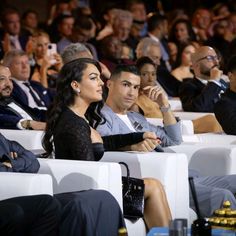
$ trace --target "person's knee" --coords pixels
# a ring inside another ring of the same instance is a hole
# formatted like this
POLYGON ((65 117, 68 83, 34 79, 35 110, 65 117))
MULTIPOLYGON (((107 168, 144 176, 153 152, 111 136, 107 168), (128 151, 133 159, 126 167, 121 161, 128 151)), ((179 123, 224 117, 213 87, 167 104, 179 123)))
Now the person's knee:
POLYGON ((144 179, 145 189, 145 195, 146 197, 150 196, 151 193, 155 191, 156 193, 161 194, 163 190, 163 186, 159 180, 152 178, 146 178, 144 179))
POLYGON ((36 198, 38 203, 41 204, 42 210, 43 208, 45 213, 52 215, 56 218, 57 217, 59 219, 61 212, 61 206, 58 200, 52 196, 50 195, 36 195, 35 198, 36 198))

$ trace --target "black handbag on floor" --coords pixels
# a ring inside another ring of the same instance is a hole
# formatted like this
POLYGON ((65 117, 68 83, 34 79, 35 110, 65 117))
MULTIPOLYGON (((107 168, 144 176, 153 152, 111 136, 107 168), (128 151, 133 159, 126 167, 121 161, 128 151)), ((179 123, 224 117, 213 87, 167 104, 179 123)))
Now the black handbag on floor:
POLYGON ((142 179, 134 178, 130 177, 130 174, 129 169, 127 164, 123 162, 119 162, 119 164, 121 164, 125 166, 127 170, 127 177, 122 176, 122 184, 123 204, 124 217, 129 218, 137 219, 143 217, 144 209, 144 182, 142 179))

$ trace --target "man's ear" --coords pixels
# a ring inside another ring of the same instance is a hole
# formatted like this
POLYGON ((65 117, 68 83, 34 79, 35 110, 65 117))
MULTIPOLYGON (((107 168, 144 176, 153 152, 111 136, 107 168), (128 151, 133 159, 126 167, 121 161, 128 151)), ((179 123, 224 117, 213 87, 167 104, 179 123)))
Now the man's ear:
POLYGON ((107 79, 106 85, 108 88, 109 89, 112 85, 113 81, 109 79, 108 81, 107 79))

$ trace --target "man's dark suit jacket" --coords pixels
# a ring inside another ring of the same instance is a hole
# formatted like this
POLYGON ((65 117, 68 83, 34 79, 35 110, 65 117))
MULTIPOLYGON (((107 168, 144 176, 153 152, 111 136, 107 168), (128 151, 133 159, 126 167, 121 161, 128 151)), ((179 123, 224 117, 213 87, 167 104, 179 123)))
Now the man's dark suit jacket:
MULTIPOLYGON (((10 107, 8 105, 9 102, 4 101, 6 100, 1 99, 0 102, 0 128, 3 129, 18 129, 17 124, 23 117, 16 111, 14 110, 10 107)), ((15 103, 28 113, 32 118, 33 119, 37 121, 45 121, 46 113, 46 111, 35 108, 31 108, 23 105, 21 105, 15 102, 15 103)))
MULTIPOLYGON (((37 93, 42 101, 44 102, 46 107, 47 107, 52 103, 53 97, 54 96, 53 91, 42 86, 39 82, 33 81, 29 81, 29 82, 32 87, 37 93)), ((28 98, 24 91, 20 88, 20 86, 15 83, 13 79, 13 89, 12 96, 16 102, 26 106, 29 106, 28 102, 28 98)))
POLYGON ((205 86, 202 82, 195 78, 191 79, 185 79, 182 83, 179 90, 179 96, 181 100, 183 109, 184 111, 199 112, 213 112, 215 103, 220 99, 220 93, 222 90, 222 88, 213 82, 207 82, 209 83, 205 86))
POLYGON ((35 155, 29 151, 25 149, 18 143, 17 142, 8 140, 0 133, 0 172, 16 172, 33 173, 37 173, 39 169, 40 166, 38 160, 37 160, 35 155), (2 164, 4 161, 10 162, 13 168, 9 168, 2 164), (16 152, 17 154, 17 158, 15 159, 11 158, 10 153, 11 152, 16 152))
POLYGON ((221 126, 225 133, 233 135, 236 135, 236 93, 230 90, 227 90, 225 94, 223 94, 220 100, 215 104, 214 111, 216 117, 221 126))
MULTIPOLYGON (((29 35, 30 34, 27 34, 24 32, 22 32, 19 36, 19 42, 21 46, 22 50, 24 50, 25 52, 27 41, 28 43, 29 35)), ((0 29, 0 58, 1 60, 4 56, 5 52, 4 52, 2 43, 4 36, 5 33, 3 29, 0 29)))
POLYGON ((157 80, 169 96, 174 97, 180 96, 179 95, 179 88, 181 84, 182 83, 173 76, 171 74, 166 68, 167 67, 159 65, 157 71, 157 80))

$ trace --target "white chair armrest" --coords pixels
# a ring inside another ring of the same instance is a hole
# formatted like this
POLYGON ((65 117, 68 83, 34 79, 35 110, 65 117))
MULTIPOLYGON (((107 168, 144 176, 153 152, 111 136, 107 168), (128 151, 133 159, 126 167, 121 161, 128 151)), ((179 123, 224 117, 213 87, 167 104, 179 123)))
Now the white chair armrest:
MULTIPOLYGON (((188 164, 186 156, 183 154, 161 153, 152 152, 148 153, 140 153, 118 152, 106 152, 104 156, 101 161, 112 162, 116 162, 123 161, 127 163, 130 169, 130 175, 139 178, 151 177, 154 178, 159 179, 164 186, 172 213, 172 217, 177 218, 175 217, 189 218, 189 203, 188 180, 188 164)), ((126 175, 125 169, 122 166, 122 171, 123 175, 126 175)))
POLYGON ((227 145, 236 145, 236 135, 217 134, 213 133, 205 133, 203 134, 196 134, 196 135, 198 138, 200 143, 212 144, 227 145))
POLYGON ((0 174, 0 200, 4 200, 5 199, 14 197, 30 195, 45 194, 53 195, 52 183, 52 179, 51 176, 43 174, 35 174, 15 173, 3 172, 1 173, 0 174))
POLYGON ((174 110, 174 114, 177 118, 178 117, 182 120, 193 120, 204 116, 210 114, 214 115, 214 113, 209 113, 193 112, 175 112, 174 110))
POLYGON ((39 149, 43 149, 41 141, 44 132, 43 131, 29 130, 15 130, 5 129, 1 129, 0 131, 7 139, 16 141, 22 145, 25 148, 29 150, 39 149))
POLYGON ((122 209, 122 193, 121 172, 121 168, 119 164, 113 163, 105 163, 86 161, 60 160, 52 159, 39 159, 40 163, 40 168, 39 173, 44 173, 51 175, 53 180, 53 193, 59 193, 76 191, 92 189, 103 189, 109 191, 116 199, 119 203, 122 209))
MULTIPOLYGON (((194 130, 192 121, 190 120, 181 120, 181 131, 183 135, 192 135, 194 134, 194 130)), ((163 126, 163 119, 159 118, 147 118, 148 122, 152 124, 158 126, 156 125, 163 126)))
POLYGON ((164 148, 166 152, 186 153, 189 163, 189 168, 195 169, 199 171, 202 176, 210 176, 223 175, 236 174, 236 146, 232 145, 207 144, 206 144, 196 143, 198 144, 182 144, 178 146, 173 146, 166 148, 164 148))
POLYGON ((179 98, 175 97, 176 98, 172 98, 168 99, 169 103, 171 107, 171 110, 174 111, 183 111, 182 104, 179 98))

